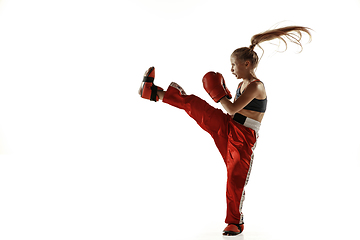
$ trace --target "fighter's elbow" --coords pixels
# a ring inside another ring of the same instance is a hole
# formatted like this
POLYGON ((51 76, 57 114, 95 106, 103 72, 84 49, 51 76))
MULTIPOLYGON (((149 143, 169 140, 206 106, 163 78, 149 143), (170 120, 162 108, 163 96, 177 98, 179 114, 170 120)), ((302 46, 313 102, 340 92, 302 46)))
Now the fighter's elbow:
POLYGON ((228 107, 224 109, 228 112, 228 114, 233 115, 238 112, 238 110, 234 108, 233 104, 229 105, 231 106, 226 106, 228 107))
POLYGON ((226 110, 230 115, 233 115, 240 111, 242 108, 237 107, 235 104, 231 104, 226 110))
POLYGON ((233 115, 238 112, 232 109, 230 109, 228 110, 227 111, 229 115, 233 115))
POLYGON ((233 115, 238 111, 235 108, 234 104, 227 99, 226 98, 222 98, 220 102, 225 110, 226 110, 227 113, 231 115, 233 115))

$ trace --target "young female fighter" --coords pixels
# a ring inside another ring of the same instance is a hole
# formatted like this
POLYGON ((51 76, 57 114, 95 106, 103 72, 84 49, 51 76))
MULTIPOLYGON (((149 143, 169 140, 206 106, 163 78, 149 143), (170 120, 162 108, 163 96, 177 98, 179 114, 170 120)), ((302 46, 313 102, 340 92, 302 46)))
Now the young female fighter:
POLYGON ((227 167, 227 187, 226 191, 227 209, 225 222, 229 225, 223 230, 223 235, 236 235, 244 231, 243 215, 241 211, 245 195, 244 188, 248 181, 253 159, 253 154, 261 122, 265 113, 267 104, 267 97, 264 85, 254 73, 260 59, 253 48, 260 43, 274 39, 281 39, 287 45, 284 37, 301 47, 302 32, 309 34, 311 40, 310 28, 298 26, 290 26, 271 30, 252 36, 250 46, 237 49, 230 55, 231 71, 237 79, 242 79, 237 89, 234 102, 229 101, 232 97, 230 92, 227 88, 223 77, 220 73, 210 72, 206 73, 202 81, 205 89, 215 102, 220 102, 227 114, 222 111, 211 106, 205 101, 194 95, 186 95, 185 91, 176 83, 171 83, 166 92, 154 84, 155 70, 153 66, 146 71, 138 93, 143 98, 155 101, 161 100, 166 103, 186 111, 188 115, 196 121, 200 127, 211 135, 227 167))

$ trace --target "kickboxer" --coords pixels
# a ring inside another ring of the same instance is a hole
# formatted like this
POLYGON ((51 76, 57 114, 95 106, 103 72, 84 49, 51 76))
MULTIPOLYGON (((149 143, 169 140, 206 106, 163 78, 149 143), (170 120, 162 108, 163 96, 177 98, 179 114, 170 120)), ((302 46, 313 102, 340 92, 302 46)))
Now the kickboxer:
POLYGON ((238 235, 244 230, 244 223, 242 209, 245 193, 244 188, 248 182, 253 160, 254 152, 260 127, 267 105, 267 96, 263 82, 258 79, 255 73, 259 60, 254 48, 261 43, 275 39, 282 40, 287 45, 285 38, 301 47, 302 32, 308 33, 311 41, 311 29, 299 26, 290 26, 263 32, 252 37, 250 46, 237 49, 230 55, 231 71, 240 82, 236 91, 236 95, 233 102, 229 100, 233 97, 226 86, 222 73, 214 72, 207 72, 202 79, 204 89, 216 103, 220 103, 227 113, 210 105, 205 101, 194 95, 187 95, 179 85, 173 82, 169 86, 166 91, 154 84, 155 68, 151 67, 146 71, 139 90, 139 95, 143 98, 155 101, 161 100, 165 103, 184 110, 189 116, 195 120, 200 127, 211 135, 225 163, 227 170, 227 179, 226 196, 227 206, 225 222, 227 226, 223 231, 223 235, 238 235))

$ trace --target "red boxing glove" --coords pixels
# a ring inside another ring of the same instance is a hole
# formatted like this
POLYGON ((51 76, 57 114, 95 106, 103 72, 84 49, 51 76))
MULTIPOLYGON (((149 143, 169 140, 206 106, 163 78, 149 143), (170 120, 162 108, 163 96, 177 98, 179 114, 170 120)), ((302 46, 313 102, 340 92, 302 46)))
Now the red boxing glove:
POLYGON ((225 84, 225 81, 221 73, 216 72, 209 72, 204 75, 202 82, 203 80, 203 86, 206 91, 215 102, 218 103, 223 97, 227 97, 229 99, 233 98, 230 92, 227 88, 225 84))

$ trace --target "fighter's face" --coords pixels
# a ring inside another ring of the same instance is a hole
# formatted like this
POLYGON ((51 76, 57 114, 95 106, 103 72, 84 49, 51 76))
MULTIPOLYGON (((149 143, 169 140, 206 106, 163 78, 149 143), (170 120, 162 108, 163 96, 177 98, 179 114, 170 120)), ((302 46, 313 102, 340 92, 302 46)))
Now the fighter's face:
POLYGON ((235 56, 231 56, 230 60, 231 62, 231 73, 235 75, 237 79, 242 79, 245 75, 245 73, 249 70, 247 70, 248 68, 247 67, 249 63, 249 61, 245 61, 237 59, 235 56))

